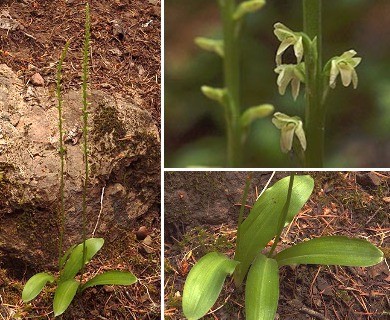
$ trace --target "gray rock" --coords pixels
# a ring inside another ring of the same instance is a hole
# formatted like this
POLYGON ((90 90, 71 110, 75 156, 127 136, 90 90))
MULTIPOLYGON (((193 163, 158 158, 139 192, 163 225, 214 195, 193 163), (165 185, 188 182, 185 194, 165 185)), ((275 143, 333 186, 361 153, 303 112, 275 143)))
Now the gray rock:
MULTIPOLYGON (((0 184, 0 261, 19 259, 34 268, 44 265, 53 265, 57 255, 59 191, 59 176, 60 160, 58 152, 58 112, 55 99, 44 99, 53 103, 43 106, 24 99, 24 83, 5 65, 0 65, 0 127, 2 138, 0 145, 0 170, 2 178, 0 184)), ((90 237, 101 211, 100 221, 95 236, 102 236, 108 239, 112 236, 109 231, 114 227, 130 228, 134 219, 144 214, 159 200, 160 188, 160 143, 158 129, 154 124, 150 114, 118 96, 114 97, 100 91, 93 91, 89 98, 89 150, 90 182, 88 186, 87 211, 87 233, 90 237), (105 194, 101 203, 102 188, 105 187, 105 194)), ((65 237, 65 247, 81 240, 82 187, 84 172, 84 165, 80 139, 73 139, 66 144, 65 177, 65 204, 66 214, 65 237)), ((81 91, 71 91, 63 96, 63 128, 66 134, 75 128, 81 128, 81 91)), ((47 98, 50 92, 45 91, 47 98)))

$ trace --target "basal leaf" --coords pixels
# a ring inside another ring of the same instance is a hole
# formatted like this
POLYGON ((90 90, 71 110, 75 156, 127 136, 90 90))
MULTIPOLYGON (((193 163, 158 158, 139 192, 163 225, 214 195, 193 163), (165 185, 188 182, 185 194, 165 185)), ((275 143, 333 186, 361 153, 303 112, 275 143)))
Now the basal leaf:
POLYGON ((59 283, 57 288, 55 292, 53 304, 54 316, 56 316, 60 315, 65 312, 68 307, 72 301, 77 291, 79 286, 79 282, 74 279, 70 279, 59 283))
POLYGON ((137 278, 130 272, 116 270, 112 270, 96 276, 88 281, 83 285, 82 286, 82 291, 83 291, 87 288, 98 285, 130 285, 136 282, 137 278))
POLYGON ((274 259, 270 259, 265 256, 260 254, 252 264, 248 274, 245 291, 245 300, 246 320, 274 320, 278 304, 279 292, 279 283, 278 264, 274 259))
POLYGON ((62 268, 67 260, 69 256, 74 249, 77 245, 75 244, 71 246, 64 254, 61 258, 60 261, 60 267, 62 268))
POLYGON ((183 297, 183 312, 186 317, 191 320, 195 320, 203 317, 213 305, 217 299, 221 291, 226 276, 232 274, 238 262, 230 259, 224 255, 216 252, 211 252, 200 259, 191 270, 188 275, 184 286, 183 297))
POLYGON ((40 273, 36 274, 29 279, 25 285, 22 294, 22 300, 25 302, 31 301, 33 299, 40 293, 47 282, 51 282, 51 284, 54 280, 54 277, 50 274, 43 272, 44 273, 40 273))
MULTIPOLYGON (((240 230, 235 258, 236 260, 241 262, 234 273, 235 283, 240 286, 252 262, 257 255, 277 233, 278 221, 287 197, 289 181, 290 177, 286 177, 277 182, 271 187, 266 190, 256 202, 252 208, 248 216, 241 225, 240 230)), ((309 175, 304 176, 295 176, 289 208, 287 216, 287 224, 291 222, 294 217, 308 200, 312 192, 314 185, 314 181, 309 175)))
POLYGON ((383 260, 383 252, 366 240, 358 239, 354 239, 342 236, 327 236, 309 240, 293 246, 278 253, 275 258, 279 266, 297 264, 317 264, 330 265, 353 266, 369 266, 377 264, 383 260))
MULTIPOLYGON (((67 260, 63 270, 61 274, 60 281, 65 281, 71 279, 82 269, 83 244, 82 244, 77 245, 70 254, 69 259, 67 260)), ((96 253, 100 250, 104 243, 104 238, 91 238, 86 240, 86 256, 85 263, 88 263, 96 253)))

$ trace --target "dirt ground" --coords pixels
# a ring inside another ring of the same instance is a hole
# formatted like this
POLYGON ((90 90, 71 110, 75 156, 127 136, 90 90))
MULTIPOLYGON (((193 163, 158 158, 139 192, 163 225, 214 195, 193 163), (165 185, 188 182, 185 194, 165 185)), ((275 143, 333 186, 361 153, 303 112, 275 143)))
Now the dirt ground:
MULTIPOLYGON (((309 238, 325 235, 342 235, 365 238, 381 248, 387 257, 390 244, 390 214, 389 210, 390 192, 390 176, 389 172, 372 173, 373 180, 357 173, 327 172, 311 173, 315 180, 315 188, 310 199, 288 228, 283 232, 279 249, 309 238)), ((283 267, 280 271, 280 294, 277 319, 388 319, 390 312, 390 302, 388 294, 390 287, 390 269, 385 261, 371 268, 357 268, 330 266, 304 265, 294 267, 283 267)), ((181 309, 181 298, 184 282, 191 267, 206 253, 212 251, 220 251, 233 258, 236 238, 236 223, 226 223, 222 225, 201 225, 194 227, 171 228, 166 236, 165 251, 165 319, 184 319, 181 309)), ((219 299, 205 319, 244 319, 244 296, 234 286, 229 277, 219 299)), ((256 185, 260 193, 264 185, 256 185)), ((239 200, 233 205, 238 210, 239 200)), ((178 195, 177 200, 178 204, 182 201, 178 195)), ((225 220, 229 222, 229 212, 225 220)), ((186 178, 190 185, 190 178, 186 178)))
MULTIPOLYGON (((109 95, 118 94, 151 113, 156 126, 160 129, 160 82, 161 78, 160 67, 161 28, 160 17, 161 5, 160 0, 115 0, 95 1, 91 0, 91 48, 90 89, 100 89, 109 95)), ((14 70, 26 85, 31 79, 32 75, 38 72, 51 92, 55 91, 56 65, 66 41, 71 39, 70 47, 63 69, 63 86, 65 92, 71 89, 81 89, 81 73, 85 1, 77 0, 60 0, 56 1, 42 0, 0 0, 0 64, 4 63, 14 70)), ((134 285, 127 287, 112 286, 97 287, 87 291, 83 296, 76 298, 62 319, 160 319, 160 213, 160 204, 156 203, 148 213, 136 220, 131 230, 126 230, 118 226, 110 232, 110 237, 101 251, 87 267, 87 276, 91 276, 104 270, 113 269, 131 270, 140 281, 134 285), (147 243, 136 239, 135 233, 140 226, 146 226, 150 238, 147 243)), ((9 263, 4 264, 0 255, 0 301, 0 319, 53 319, 52 306, 53 287, 48 289, 37 299, 31 303, 25 304, 21 303, 21 292, 27 277, 22 266, 16 266, 9 263)))
MULTIPOLYGON (((154 117, 156 125, 160 127, 160 49, 161 41, 160 0, 143 1, 139 0, 113 0, 91 1, 91 85, 93 89, 101 89, 109 94, 118 92, 140 106, 148 110, 154 117)), ((63 84, 65 88, 73 87, 80 88, 81 80, 82 49, 84 29, 84 13, 85 1, 75 0, 60 0, 56 1, 40 0, 2 0, 0 4, 0 63, 8 64, 26 83, 36 71, 41 74, 47 86, 54 89, 55 83, 56 65, 66 41, 72 39, 64 67, 63 84)))

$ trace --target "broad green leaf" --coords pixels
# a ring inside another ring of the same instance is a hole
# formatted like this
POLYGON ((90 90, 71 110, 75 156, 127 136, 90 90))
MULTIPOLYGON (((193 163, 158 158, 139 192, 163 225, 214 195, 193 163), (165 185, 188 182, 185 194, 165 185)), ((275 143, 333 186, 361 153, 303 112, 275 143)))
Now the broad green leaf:
POLYGON ((279 266, 297 264, 317 264, 330 265, 353 266, 360 266, 362 267, 375 265, 383 260, 383 252, 366 240, 349 238, 344 236, 327 236, 309 240, 293 246, 278 253, 275 258, 279 266))
MULTIPOLYGON (((240 227, 235 260, 240 261, 240 265, 236 269, 234 276, 236 286, 241 284, 252 262, 257 255, 277 233, 278 221, 287 197, 288 187, 290 178, 286 177, 277 182, 271 187, 266 190, 256 202, 252 208, 249 214, 240 227)), ((312 192, 314 185, 314 181, 309 175, 304 176, 295 176, 287 219, 286 225, 291 222, 294 217, 308 200, 312 192)))
MULTIPOLYGON (((65 281, 71 279, 82 269, 83 244, 81 243, 74 248, 69 257, 65 265, 60 278, 60 282, 65 281)), ((85 263, 88 263, 96 253, 100 250, 104 243, 104 238, 91 238, 86 240, 86 252, 85 263)))
POLYGON ((79 282, 74 279, 70 279, 59 283, 57 288, 55 292, 53 304, 54 316, 56 316, 60 315, 65 312, 75 296, 79 286, 79 282))
POLYGON ((40 293, 47 282, 51 282, 51 284, 54 280, 54 277, 50 274, 43 272, 44 273, 40 273, 36 274, 29 279, 24 287, 22 294, 22 300, 25 302, 31 301, 33 299, 40 293))
POLYGON ((279 294, 279 283, 278 264, 274 259, 270 259, 261 254, 255 259, 248 273, 245 291, 245 300, 246 320, 274 320, 278 304, 279 294))
POLYGON ((207 254, 198 261, 191 270, 188 275, 184 286, 183 297, 183 312, 186 317, 191 320, 195 320, 203 317, 213 305, 217 299, 221 291, 224 282, 227 275, 231 275, 239 262, 230 259, 224 255, 216 252, 212 252, 207 254))
POLYGON ((87 288, 98 285, 130 285, 136 282, 137 278, 130 272, 114 270, 112 270, 96 276, 88 281, 83 285, 82 284, 81 290, 83 291, 87 288))
POLYGON ((60 261, 60 267, 62 268, 67 260, 69 256, 73 250, 77 245, 75 244, 71 246, 64 254, 61 258, 60 261))

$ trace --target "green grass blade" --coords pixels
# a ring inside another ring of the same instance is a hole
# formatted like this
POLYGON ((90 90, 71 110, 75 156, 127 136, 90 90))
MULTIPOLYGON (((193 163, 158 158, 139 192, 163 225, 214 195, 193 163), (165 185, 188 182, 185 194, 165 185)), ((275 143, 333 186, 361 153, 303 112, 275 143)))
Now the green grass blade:
POLYGON ((183 297, 183 303, 182 301, 184 315, 191 320, 195 320, 203 317, 213 305, 217 299, 221 291, 226 276, 232 274, 238 262, 230 259, 224 255, 216 252, 211 252, 200 259, 191 270, 188 275, 184 286, 183 297))
POLYGON ((65 312, 75 296, 79 286, 79 282, 74 279, 69 280, 59 283, 57 288, 55 292, 53 304, 54 316, 56 316, 60 315, 65 312))
MULTIPOLYGON (((242 262, 236 269, 234 275, 236 286, 241 284, 251 264, 257 255, 277 233, 279 219, 286 201, 289 182, 290 177, 286 177, 275 183, 272 187, 268 188, 256 202, 252 208, 248 216, 241 225, 240 237, 237 241, 238 245, 236 251, 235 260, 242 262)), ((289 208, 287 215, 287 224, 291 222, 294 217, 308 200, 314 188, 314 181, 309 175, 304 176, 295 176, 289 208)))
POLYGON ((278 265, 276 261, 260 254, 255 260, 248 273, 245 291, 245 300, 246 320, 274 320, 278 304, 279 294, 279 282, 278 265))
MULTIPOLYGON (((81 270, 82 266, 83 248, 83 243, 77 245, 70 254, 69 259, 67 260, 60 278, 60 282, 71 279, 81 270)), ((104 243, 104 238, 91 238, 86 240, 85 244, 86 248, 86 254, 85 263, 88 263, 96 253, 100 250, 104 243)))
POLYGON ((24 287, 22 294, 22 300, 25 302, 31 301, 33 299, 40 293, 47 282, 51 282, 51 284, 54 280, 54 277, 50 274, 43 272, 44 273, 40 273, 36 274, 29 279, 24 287))
POLYGON ((134 284, 137 280, 137 278, 130 272, 114 270, 112 270, 96 276, 88 281, 81 287, 81 291, 83 291, 87 288, 98 285, 129 285, 134 284))
POLYGON ((327 236, 313 239, 300 243, 282 251, 275 256, 275 260, 277 261, 279 266, 287 265, 304 264, 340 265, 343 266, 360 266, 362 267, 375 265, 383 260, 383 252, 366 240, 358 239, 354 239, 342 236, 327 236))

